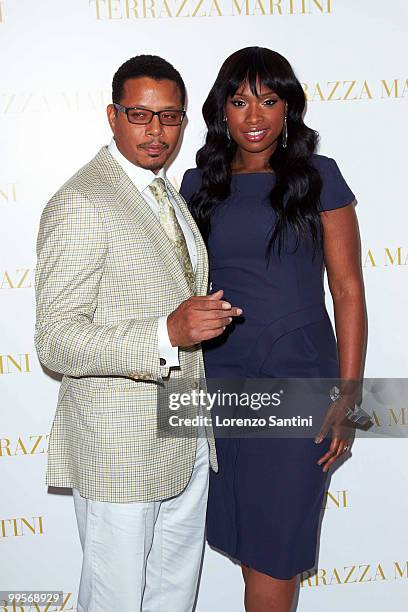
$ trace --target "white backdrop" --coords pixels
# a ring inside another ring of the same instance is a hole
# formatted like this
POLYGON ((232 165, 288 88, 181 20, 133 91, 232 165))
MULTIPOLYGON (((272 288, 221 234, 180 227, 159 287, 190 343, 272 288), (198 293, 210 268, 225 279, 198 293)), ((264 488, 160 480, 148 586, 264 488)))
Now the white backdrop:
MULTIPOLYGON (((365 376, 407 377, 406 332, 408 245, 406 235, 406 117, 408 97, 406 31, 408 12, 406 1, 354 0, 81 0, 0 0, 0 136, 0 292, 1 308, 0 371, 0 589, 62 589, 66 595, 64 610, 75 610, 81 555, 71 496, 48 494, 44 484, 47 441, 56 403, 58 383, 43 372, 33 346, 35 242, 40 214, 47 200, 63 182, 110 140, 105 112, 113 74, 121 62, 138 53, 157 53, 172 62, 184 76, 189 91, 188 122, 180 152, 168 174, 177 185, 185 169, 194 165, 194 156, 205 135, 200 108, 224 58, 235 50, 248 45, 268 46, 288 57, 307 92, 309 100, 306 122, 321 133, 321 153, 334 157, 357 197, 370 328, 365 376)), ((408 538, 406 523, 408 505, 406 440, 356 440, 352 457, 332 476, 322 530, 318 574, 303 579, 298 609, 304 612, 405 611, 408 574, 408 538)), ((207 548, 197 612, 238 612, 243 609, 240 568, 207 548)))

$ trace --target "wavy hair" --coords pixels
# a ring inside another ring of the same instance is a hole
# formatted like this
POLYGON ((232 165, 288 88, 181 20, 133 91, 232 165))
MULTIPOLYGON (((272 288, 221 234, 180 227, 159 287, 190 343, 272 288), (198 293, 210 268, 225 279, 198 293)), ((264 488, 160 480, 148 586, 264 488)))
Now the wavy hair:
POLYGON ((206 242, 211 228, 211 216, 217 205, 229 196, 232 176, 231 166, 237 149, 236 143, 229 138, 225 117, 225 106, 229 97, 233 96, 243 83, 248 82, 252 93, 258 96, 257 87, 259 83, 272 90, 287 103, 287 126, 288 130, 287 147, 282 147, 282 135, 280 135, 276 149, 269 159, 269 164, 275 175, 276 181, 270 195, 270 203, 276 214, 276 224, 271 230, 266 256, 276 247, 280 256, 284 247, 289 227, 295 231, 295 252, 303 238, 311 237, 315 249, 322 239, 319 205, 322 183, 319 172, 310 164, 310 159, 317 146, 318 138, 317 132, 307 127, 303 121, 306 100, 304 92, 289 62, 280 54, 266 48, 256 47, 247 47, 232 54, 223 64, 203 106, 202 112, 207 127, 206 144, 197 152, 196 161, 202 176, 201 187, 190 200, 191 211, 206 242))

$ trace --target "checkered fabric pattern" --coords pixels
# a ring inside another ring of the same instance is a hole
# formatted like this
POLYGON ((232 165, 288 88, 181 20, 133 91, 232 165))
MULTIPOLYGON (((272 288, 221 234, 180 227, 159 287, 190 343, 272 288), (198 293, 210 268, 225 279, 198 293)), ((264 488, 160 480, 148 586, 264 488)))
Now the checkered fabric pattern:
MULTIPOLYGON (((35 341, 39 357, 44 366, 63 375, 56 412, 50 435, 46 484, 52 486, 77 488, 83 496, 98 501, 121 502, 143 502, 168 498, 181 492, 188 482, 195 459, 196 438, 160 438, 157 433, 157 388, 167 377, 191 380, 194 389, 204 374, 202 355, 200 346, 179 350, 180 367, 169 369, 160 365, 157 334, 158 318, 171 312, 184 300, 191 296, 191 290, 175 251, 159 221, 129 178, 105 147, 56 193, 44 209, 41 219, 37 245, 36 292, 37 313, 35 341)), ((208 263, 204 243, 183 199, 171 185, 171 191, 193 232, 197 248, 196 288, 198 296, 207 294, 208 263)), ((212 432, 207 430, 211 465, 216 471, 217 463, 212 432)))

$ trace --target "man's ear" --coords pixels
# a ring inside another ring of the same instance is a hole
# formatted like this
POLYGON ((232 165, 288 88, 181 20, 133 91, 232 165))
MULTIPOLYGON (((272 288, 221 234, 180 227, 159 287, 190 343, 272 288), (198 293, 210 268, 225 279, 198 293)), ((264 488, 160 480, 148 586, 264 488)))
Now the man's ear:
POLYGON ((117 111, 113 104, 109 104, 106 109, 107 113, 108 121, 113 132, 115 131, 115 127, 117 118, 117 111))

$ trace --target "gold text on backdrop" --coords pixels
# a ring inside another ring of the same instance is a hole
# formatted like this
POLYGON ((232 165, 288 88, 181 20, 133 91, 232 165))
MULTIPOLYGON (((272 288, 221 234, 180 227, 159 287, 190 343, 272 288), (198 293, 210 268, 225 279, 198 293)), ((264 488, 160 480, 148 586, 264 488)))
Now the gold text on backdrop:
POLYGON ((408 248, 406 249, 402 247, 392 247, 394 248, 385 247, 383 251, 375 251, 372 249, 368 249, 362 259, 364 268, 369 267, 375 268, 381 266, 385 267, 398 266, 403 266, 408 265, 408 248))
POLYGON ((16 438, 0 438, 0 458, 13 457, 24 455, 33 455, 44 454, 48 452, 48 442, 49 434, 37 434, 33 435, 19 436, 16 438))
POLYGON ((323 504, 323 508, 327 509, 336 508, 336 509, 343 508, 347 508, 350 506, 349 501, 348 490, 338 490, 335 494, 329 491, 327 491, 325 495, 323 504))
POLYGON ((89 5, 93 8, 96 19, 112 21, 135 19, 148 19, 195 17, 259 16, 290 15, 328 14, 333 13, 333 0, 89 0, 89 5))
POLYGON ((12 182, 6 182, 4 183, 0 182, 0 205, 4 204, 15 203, 17 202, 17 184, 12 182))
POLYGON ((24 536, 25 535, 44 535, 44 516, 34 516, 29 518, 20 517, 18 518, 0 519, 0 538, 24 536))
POLYGON ((14 91, 0 92, 0 114, 52 113, 58 115, 62 113, 90 113, 88 112, 104 109, 110 98, 110 94, 109 90, 96 89, 98 90, 66 91, 14 91))
POLYGON ((303 82, 302 85, 308 102, 353 101, 363 100, 384 99, 389 98, 400 99, 408 96, 408 79, 401 78, 399 79, 382 79, 378 81, 356 80, 338 80, 322 82, 303 82))
POLYGON ((349 584, 375 582, 389 580, 395 580, 403 578, 408 579, 408 561, 401 562, 395 561, 393 565, 387 566, 383 563, 365 563, 327 569, 319 568, 316 573, 309 571, 301 573, 301 587, 317 587, 349 584))
POLYGON ((33 288, 34 284, 34 279, 35 269, 18 268, 14 270, 8 270, 0 271, 0 290, 9 289, 22 289, 33 288))
POLYGON ((17 374, 26 373, 31 371, 30 364, 30 357, 29 353, 24 353, 22 354, 16 354, 12 355, 10 354, 0 355, 0 375, 7 374, 17 374))

